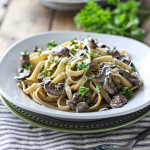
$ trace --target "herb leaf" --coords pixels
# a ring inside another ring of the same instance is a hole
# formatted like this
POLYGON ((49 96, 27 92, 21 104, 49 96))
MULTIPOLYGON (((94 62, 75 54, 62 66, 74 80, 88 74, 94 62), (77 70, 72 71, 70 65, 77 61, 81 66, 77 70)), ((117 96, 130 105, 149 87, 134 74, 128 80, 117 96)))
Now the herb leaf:
POLYGON ((80 86, 78 93, 80 95, 83 97, 90 89, 82 86, 80 86))
POLYGON ((28 50, 25 50, 24 53, 24 55, 27 55, 28 54, 28 50))
POLYGON ((91 80, 93 80, 93 76, 89 77, 86 77, 86 81, 91 80))
MULTIPOLYGON (((143 19, 145 15, 141 13, 143 12, 140 8, 140 2, 139 2, 135 0, 129 0, 125 2, 123 2, 120 0, 107 0, 110 5, 109 5, 105 8, 103 8, 97 4, 94 0, 89 0, 85 6, 85 8, 80 11, 75 17, 74 20, 78 29, 85 29, 86 32, 94 31, 98 33, 103 33, 121 35, 133 38, 138 40, 142 40, 145 36, 145 32, 142 28, 138 27, 140 26, 140 21, 144 21, 141 19, 143 19), (112 10, 112 6, 113 4, 113 8, 112 10)), ((147 15, 148 17, 148 13, 147 11, 147 15)))
POLYGON ((24 66, 26 70, 30 69, 32 66, 32 64, 25 64, 24 66))
POLYGON ((136 72, 136 69, 133 67, 131 67, 131 70, 135 72, 136 72))
POLYGON ((39 51, 38 55, 39 57, 42 53, 42 51, 39 51))
POLYGON ((122 94, 129 99, 131 99, 133 93, 132 90, 131 91, 129 87, 126 87, 121 90, 123 91, 120 91, 120 94, 122 94))
POLYGON ((87 63, 86 65, 82 60, 82 62, 78 62, 78 64, 76 66, 78 69, 83 70, 87 69, 88 67, 87 63))
POLYGON ((51 62, 48 62, 49 65, 57 61, 57 59, 56 61, 54 57, 51 62))
POLYGON ((96 89, 97 93, 99 93, 101 88, 103 87, 99 85, 96 85, 96 89))
POLYGON ((74 45, 74 46, 76 50, 79 46, 80 45, 74 45))
POLYGON ((73 44, 71 45, 75 44, 75 41, 74 40, 69 41, 73 44))
POLYGON ((51 69, 43 68, 45 69, 41 69, 40 72, 42 72, 42 75, 45 76, 46 76, 46 73, 47 71, 52 72, 52 70, 51 69))
POLYGON ((52 47, 56 47, 57 45, 55 42, 55 40, 50 41, 52 42, 47 43, 47 47, 51 48, 52 47))

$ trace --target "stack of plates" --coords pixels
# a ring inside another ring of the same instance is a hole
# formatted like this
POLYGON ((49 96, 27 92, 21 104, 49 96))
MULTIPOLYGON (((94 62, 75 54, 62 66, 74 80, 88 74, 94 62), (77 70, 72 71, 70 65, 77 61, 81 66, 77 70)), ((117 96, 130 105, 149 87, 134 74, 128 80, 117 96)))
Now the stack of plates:
MULTIPOLYGON (((40 3, 45 6, 53 9, 60 10, 72 11, 79 10, 84 7, 85 3, 89 0, 40 0, 40 3)), ((96 1, 101 5, 105 4, 106 2, 106 0, 94 0, 96 1)))
POLYGON ((66 132, 79 133, 87 133, 102 132, 114 129, 119 128, 132 123, 142 118, 147 115, 150 111, 150 100, 149 96, 150 90, 150 73, 148 69, 150 62, 150 48, 142 43, 128 38, 118 36, 101 34, 78 32, 46 32, 32 36, 20 41, 9 48, 9 49, 2 58, 0 64, 1 73, 0 76, 0 86, 1 100, 7 107, 12 112, 19 117, 33 124, 44 128, 66 132), (36 45, 39 47, 45 48, 46 43, 54 39, 55 39, 57 43, 62 43, 74 39, 76 36, 79 40, 90 35, 90 36, 98 39, 101 43, 105 43, 112 48, 114 45, 118 48, 125 49, 131 56, 134 63, 140 74, 143 81, 143 86, 136 92, 134 96, 124 107, 105 111, 97 112, 83 113, 65 112, 44 107, 36 103, 23 93, 22 90, 17 87, 16 82, 13 78, 19 65, 19 55, 21 51, 28 49, 30 54, 32 52, 32 48, 36 45))

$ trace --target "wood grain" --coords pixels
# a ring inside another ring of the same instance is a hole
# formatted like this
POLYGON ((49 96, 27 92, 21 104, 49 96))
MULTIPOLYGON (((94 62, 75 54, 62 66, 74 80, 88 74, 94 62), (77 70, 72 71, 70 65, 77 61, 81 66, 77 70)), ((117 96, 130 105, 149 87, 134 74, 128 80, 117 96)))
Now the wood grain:
POLYGON ((54 16, 54 17, 51 30, 54 31, 63 30, 68 31, 72 31, 72 30, 76 31, 77 30, 75 25, 73 19, 76 13, 77 12, 69 12, 61 11, 57 11, 54 16))
POLYGON ((19 40, 23 38, 32 34, 39 33, 37 32, 47 31, 49 28, 51 20, 51 16, 52 10, 46 8, 42 6, 38 3, 38 0, 32 0, 34 1, 28 0, 14 0, 10 2, 10 6, 6 15, 4 19, 1 27, 0 38, 0 55, 1 55, 6 51, 9 46, 18 40, 19 40))

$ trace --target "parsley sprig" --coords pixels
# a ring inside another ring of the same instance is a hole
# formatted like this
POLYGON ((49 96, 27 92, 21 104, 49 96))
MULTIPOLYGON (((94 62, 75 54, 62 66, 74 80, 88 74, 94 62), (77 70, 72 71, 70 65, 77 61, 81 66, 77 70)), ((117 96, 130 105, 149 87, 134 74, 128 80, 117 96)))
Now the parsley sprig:
POLYGON ((46 76, 46 72, 52 72, 52 70, 51 69, 43 68, 45 69, 41 69, 40 72, 42 72, 42 75, 45 76, 46 76))
POLYGON ((133 94, 132 89, 131 91, 129 87, 125 87, 118 93, 122 94, 129 99, 131 99, 131 98, 133 94))
POLYGON ((41 56, 42 52, 43 51, 39 51, 38 56, 41 56))
POLYGON ((96 84, 96 89, 97 93, 102 92, 100 90, 102 87, 103 86, 97 85, 96 84))
POLYGON ((78 93, 80 95, 83 97, 84 97, 84 96, 90 89, 83 86, 80 86, 78 93))
POLYGON ((103 33, 121 35, 130 37, 138 40, 142 40, 143 39, 145 35, 145 31, 141 28, 139 27, 140 23, 140 19, 141 21, 145 16, 144 12, 140 8, 140 2, 139 2, 135 0, 129 0, 125 2, 121 2, 121 0, 107 0, 107 1, 109 5, 105 8, 103 8, 99 5, 93 0, 89 0, 86 5, 84 9, 83 9, 75 16, 74 20, 78 29, 84 28, 87 32, 94 31, 98 33, 103 33), (112 8, 113 5, 113 10, 112 8))
POLYGON ((54 57, 51 62, 48 62, 49 65, 57 61, 57 59, 56 61, 54 57))
POLYGON ((80 70, 84 70, 88 68, 88 65, 82 61, 83 62, 78 62, 78 65, 77 63, 76 68, 78 68, 80 70))
POLYGON ((27 55, 28 54, 28 50, 25 50, 24 53, 24 55, 27 55))
POLYGON ((24 66, 26 70, 30 69, 32 66, 32 64, 25 64, 24 66))
POLYGON ((52 47, 56 47, 57 45, 55 42, 55 40, 50 41, 48 44, 47 42, 47 47, 51 48, 52 47))

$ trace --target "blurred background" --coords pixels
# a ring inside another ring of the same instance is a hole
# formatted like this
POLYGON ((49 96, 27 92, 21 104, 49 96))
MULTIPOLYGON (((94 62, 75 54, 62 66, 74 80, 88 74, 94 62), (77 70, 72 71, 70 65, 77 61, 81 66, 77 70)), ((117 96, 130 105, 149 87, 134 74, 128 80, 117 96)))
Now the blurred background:
POLYGON ((82 31, 102 33, 115 34, 130 37, 141 41, 145 43, 150 46, 150 0, 94 0, 89 0, 87 3, 87 0, 0 0, 0 56, 4 53, 11 44, 27 36, 41 32, 48 31, 82 31))

